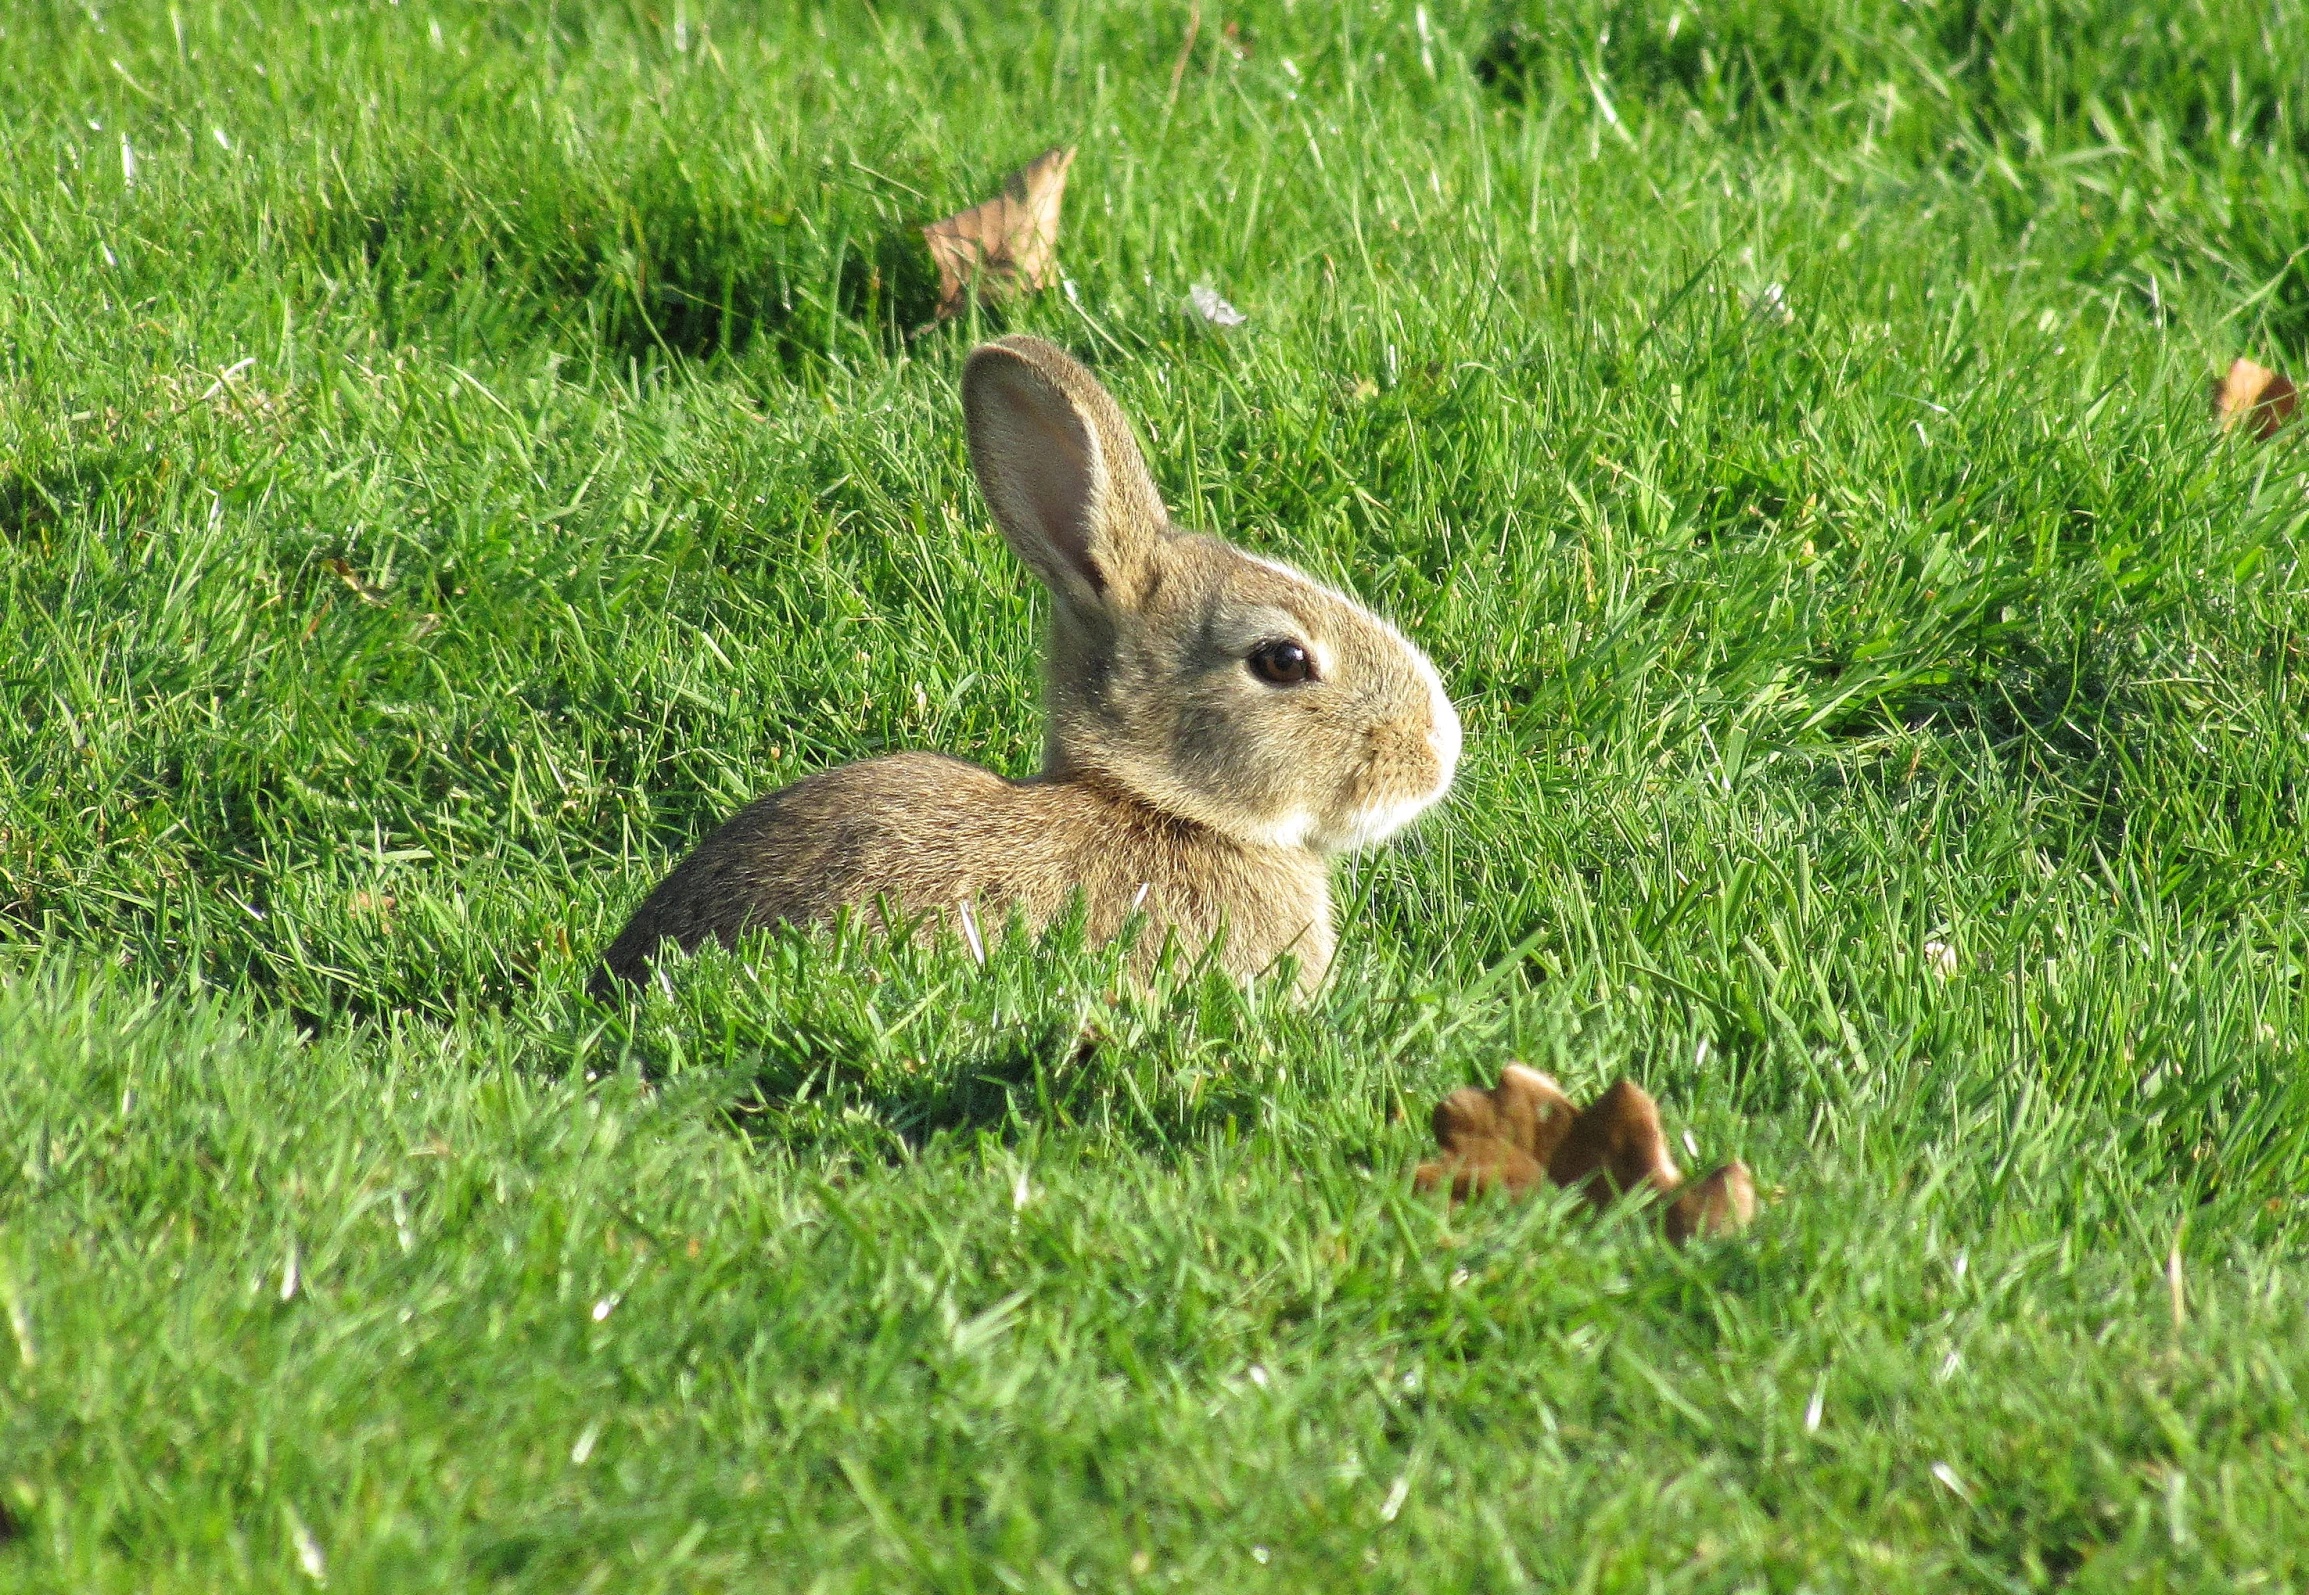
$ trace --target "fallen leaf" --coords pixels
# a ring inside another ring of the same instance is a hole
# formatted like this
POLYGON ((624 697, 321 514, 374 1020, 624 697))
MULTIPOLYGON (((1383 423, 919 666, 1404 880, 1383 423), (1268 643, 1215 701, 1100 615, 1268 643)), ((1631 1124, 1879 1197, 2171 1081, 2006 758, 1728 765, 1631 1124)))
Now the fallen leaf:
POLYGON ((1052 149, 1005 179, 1003 194, 978 206, 923 227, 923 233, 940 275, 939 317, 949 317, 965 310, 973 284, 983 300, 1047 288, 1056 278, 1055 252, 1061 205, 1074 147, 1052 149))
POLYGON ((1663 1222, 1668 1239, 1679 1245, 1693 1238, 1713 1238, 1736 1233, 1752 1221, 1756 1207, 1756 1195, 1751 1174, 1743 1163, 1735 1159, 1677 1192, 1665 1211, 1663 1222))
POLYGON ((1520 1196, 1546 1184, 1581 1192, 1593 1208, 1599 1209, 1640 1190, 1665 1200, 1662 1228, 1673 1243, 1735 1234, 1753 1220, 1757 1193, 1748 1167, 1735 1159, 1688 1186, 1668 1153, 1656 1102, 1627 1079, 1617 1082, 1586 1108, 1575 1110, 1553 1079, 1511 1062, 1491 1091, 1470 1087, 1453 1092, 1436 1106, 1432 1122, 1440 1156, 1414 1170, 1414 1188, 1424 1194, 1446 1190, 1454 1203, 1495 1192, 1520 1196))
POLYGON ((1547 1175, 1557 1185, 1581 1190, 1595 1207, 1605 1207, 1622 1194, 1645 1186, 1663 1194, 1674 1191, 1683 1178, 1668 1154, 1657 1105, 1650 1095, 1623 1078, 1576 1116, 1547 1162, 1547 1175))
POLYGON ((2298 408, 2298 389, 2285 375, 2239 357, 2213 387, 2213 409, 2220 428, 2226 432, 2242 424, 2249 426, 2258 440, 2269 440, 2298 408))
POLYGON ((1508 1064, 1492 1091, 1467 1086, 1441 1100, 1431 1121, 1441 1156, 1415 1171, 1414 1184, 1423 1193, 1448 1186, 1455 1201, 1496 1189, 1518 1194, 1536 1187, 1545 1176, 1549 1157, 1572 1128, 1577 1115, 1553 1079, 1518 1064, 1508 1064))

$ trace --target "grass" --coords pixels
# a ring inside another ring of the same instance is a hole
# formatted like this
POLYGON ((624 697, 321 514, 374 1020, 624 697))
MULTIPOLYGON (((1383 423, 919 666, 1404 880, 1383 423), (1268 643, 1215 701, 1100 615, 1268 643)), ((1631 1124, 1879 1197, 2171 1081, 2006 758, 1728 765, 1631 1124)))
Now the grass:
POLYGON ((2309 22, 2248 0, 1777 0, 1187 6, 498 4, 68 6, 29 0, 0 16, 0 971, 0 1589, 2223 1589, 2309 1583, 2309 1075, 2303 453, 2214 435, 2204 385, 2234 355, 2309 365, 2309 22), (1464 710, 1469 756, 1453 799, 1404 844, 1346 865, 1341 965, 1310 1008, 1177 964, 1148 992, 1065 928, 969 957, 843 932, 702 957, 630 1017, 586 1005, 588 961, 679 851, 756 791, 887 747, 942 747, 1021 774, 1036 761, 1035 602, 968 487, 953 380, 975 336, 1037 329, 1089 358, 1140 422, 1176 513, 1353 585, 1430 647, 1464 710), (1689 1250, 1546 1203, 1442 1212, 1408 1192, 1431 1100, 1515 1056, 1587 1090, 1632 1074, 1706 1162, 1745 1156, 1772 1198, 1748 1238, 1689 1250), (1079 144, 1061 245, 1069 290, 936 329, 910 234, 1053 142, 1079 144), (1179 309, 1207 280, 1250 316, 1221 336, 1179 309))

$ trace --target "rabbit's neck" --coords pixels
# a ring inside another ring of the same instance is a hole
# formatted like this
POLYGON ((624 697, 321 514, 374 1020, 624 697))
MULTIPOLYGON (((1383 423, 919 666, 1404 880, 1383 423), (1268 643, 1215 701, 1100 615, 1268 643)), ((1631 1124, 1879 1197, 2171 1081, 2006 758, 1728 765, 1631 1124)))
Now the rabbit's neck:
POLYGON ((1218 803, 1199 804, 1192 793, 1168 789, 1168 784, 1134 778, 1134 772, 1098 763, 1064 758, 1053 751, 1052 760, 1037 779, 1041 783, 1078 789, 1115 808, 1122 818, 1168 845, 1194 844, 1246 854, 1302 854, 1318 868, 1325 868, 1320 854, 1293 839, 1244 832, 1218 803))
MULTIPOLYGON (((1134 913, 1143 913, 1152 925, 1177 929, 1191 946, 1224 930, 1225 964, 1244 976, 1259 973, 1287 952, 1299 963, 1301 985, 1311 987, 1327 967, 1333 946, 1326 859, 1316 851, 1243 838, 1149 799, 1106 772, 1078 768, 1031 783, 1070 797, 1083 817, 1065 874, 1090 900, 1093 935, 1112 935, 1134 913)), ((1159 934, 1142 944, 1149 954, 1160 948, 1159 934)))

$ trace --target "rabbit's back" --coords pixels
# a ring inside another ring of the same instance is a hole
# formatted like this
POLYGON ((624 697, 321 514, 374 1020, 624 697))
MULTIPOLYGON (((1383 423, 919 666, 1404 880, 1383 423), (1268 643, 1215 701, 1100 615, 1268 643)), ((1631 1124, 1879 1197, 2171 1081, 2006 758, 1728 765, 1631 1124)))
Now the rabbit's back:
POLYGON ((1325 872, 1289 850, 1247 847, 1157 810, 1090 779, 1011 781, 959 758, 913 751, 817 773, 749 804, 713 833, 647 897, 603 959, 606 979, 638 981, 667 940, 687 950, 767 925, 823 923, 843 909, 872 910, 885 899, 907 917, 950 912, 966 900, 988 932, 1016 910, 1034 927, 1056 918, 1081 893, 1092 938, 1112 936, 1136 910, 1150 921, 1141 955, 1153 956, 1167 926, 1192 949, 1226 927, 1225 962, 1240 973, 1257 972, 1287 949, 1297 955, 1304 980, 1318 977, 1332 952, 1325 872))

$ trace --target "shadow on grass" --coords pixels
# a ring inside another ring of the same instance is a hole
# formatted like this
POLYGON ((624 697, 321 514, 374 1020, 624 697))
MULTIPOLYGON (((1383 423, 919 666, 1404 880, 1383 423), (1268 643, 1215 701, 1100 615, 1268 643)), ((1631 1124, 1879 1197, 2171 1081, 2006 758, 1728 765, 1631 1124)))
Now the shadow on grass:
POLYGON ((1904 153, 1969 171, 1980 186, 2010 237, 2033 236, 2048 213, 2074 211, 2088 222, 2066 269, 2094 285, 2138 287, 2146 314, 2162 318, 2161 294, 2150 281, 2207 277, 2258 305, 2257 322, 2283 349, 2298 352, 2309 337, 2309 266, 2297 249, 2304 218, 2299 184, 2267 175, 2290 172, 2309 150, 2293 37, 2273 33, 2262 11, 2242 7, 2183 30, 2153 24, 2153 12, 2128 0, 1954 0, 1933 6, 1866 0, 1833 10, 1792 0, 1738 0, 1699 9, 1634 0, 1516 0, 1493 11, 1493 27, 1467 59, 1472 76, 1509 106, 1577 105, 1591 96, 1701 118, 1736 138, 1769 139, 1819 118, 1869 117, 1869 138, 1888 158, 1904 153), (2198 167, 2209 204, 2098 207, 2059 162, 2110 149, 2174 151, 2198 167), (2120 110, 2111 111, 2109 84, 2126 84, 2120 110))
POLYGON ((376 180, 348 209, 309 217, 310 247, 342 268, 365 272, 389 338, 417 338, 444 318, 518 339, 544 328, 597 342, 619 358, 712 358, 768 345, 786 363, 864 343, 893 348, 933 318, 939 292, 936 271, 909 210, 884 196, 857 196, 834 213, 808 213, 662 155, 621 173, 610 190, 550 152, 531 152, 533 170, 460 173, 430 167, 376 180))
MULTIPOLYGON (((2131 628, 2108 628, 2055 652, 2027 638, 2008 643, 1981 669, 1907 694, 1897 708, 1904 727, 1978 749, 1966 759, 1989 761, 2030 798, 2034 845, 2049 857, 2097 871, 2102 861, 2154 855, 2162 897, 2187 902, 2192 913, 2227 920, 2262 903, 2271 884, 2270 867, 2299 852, 2303 805, 2276 727, 2241 760, 2236 746, 2208 747, 2202 732, 2207 705, 2194 704, 2174 671, 2132 657, 2131 628), (2251 853, 2257 868, 2237 870, 2239 848, 2251 853)), ((1915 771, 1876 765, 1842 772, 1837 779, 1871 781, 1887 791, 1912 779, 1915 771)))
POLYGON ((114 501, 123 518, 150 509, 159 499, 159 483, 151 459, 123 451, 99 449, 76 455, 64 462, 28 469, 12 462, 0 462, 0 538, 13 543, 45 546, 60 528, 76 520, 86 520, 91 502, 114 501))
POLYGON ((44 543, 66 512, 66 500, 76 496, 74 476, 69 473, 58 475, 45 473, 28 476, 11 470, 0 473, 0 537, 19 543, 44 543))
POLYGON ((1035 1130, 1097 1128, 1157 1149, 1200 1142, 1207 1133, 1260 1114, 1257 1060, 1311 1023, 1278 997, 1245 995, 1207 958, 1191 961, 1167 953, 1144 986, 1124 980, 1128 941, 1086 948, 1079 917, 1041 932, 989 936, 985 963, 975 963, 953 938, 890 937, 851 920, 817 932, 785 927, 662 965, 662 976, 631 1010, 612 1010, 613 1041, 625 1063, 669 1084, 684 1077, 720 1083, 732 1124, 754 1142, 794 1147, 842 1144, 900 1157, 946 1134, 991 1134, 1007 1141, 1035 1130))
POLYGON ((813 1139, 823 1137, 827 1109, 837 1118, 862 1119, 908 1147, 920 1146, 945 1133, 991 1131, 1007 1139, 1034 1123, 1064 1116, 1067 1105, 1081 1113, 1098 1094, 1090 1079, 1098 1061, 1096 1036, 1057 1013, 1011 1015, 1006 1027, 926 1056, 904 1056, 890 1069, 863 1068, 862 1038, 844 1026, 796 1021, 730 1114, 750 1138, 791 1141, 799 1126, 813 1139))

